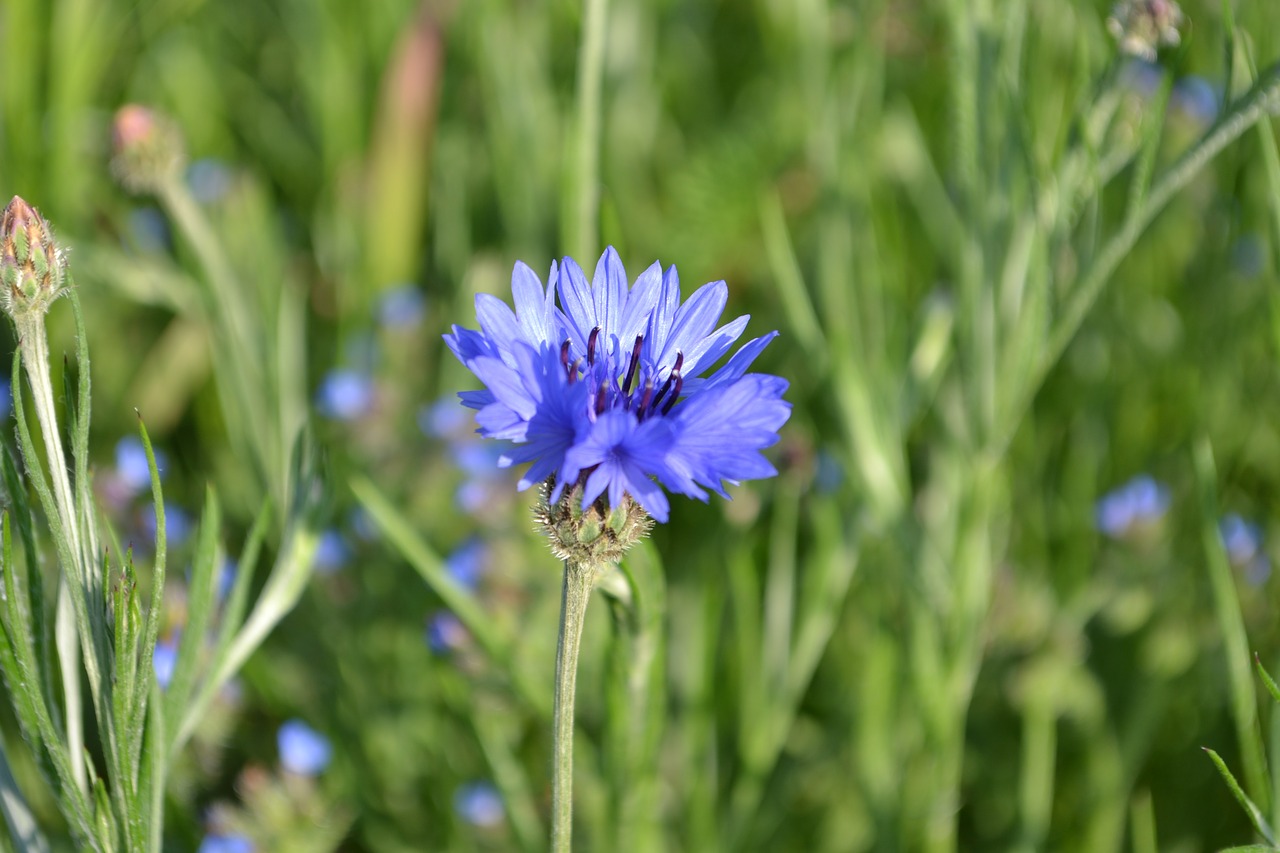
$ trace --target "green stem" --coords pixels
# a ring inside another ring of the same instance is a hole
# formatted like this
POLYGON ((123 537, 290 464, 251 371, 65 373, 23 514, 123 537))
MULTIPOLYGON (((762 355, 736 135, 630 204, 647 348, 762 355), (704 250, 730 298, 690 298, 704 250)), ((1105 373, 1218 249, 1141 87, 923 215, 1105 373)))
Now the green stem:
POLYGON ((566 560, 563 587, 559 638, 557 652, 555 695, 553 717, 554 743, 552 853, 568 853, 571 849, 572 817, 572 794, 574 718, 574 701, 579 648, 589 598, 596 579, 600 573, 600 567, 566 560))
POLYGON ((583 262, 597 251, 597 227, 599 200, 599 156, 601 129, 603 61, 606 30, 607 0, 584 0, 583 38, 580 46, 577 85, 577 149, 574 161, 576 166, 574 202, 575 208, 570 221, 574 231, 567 244, 583 262))

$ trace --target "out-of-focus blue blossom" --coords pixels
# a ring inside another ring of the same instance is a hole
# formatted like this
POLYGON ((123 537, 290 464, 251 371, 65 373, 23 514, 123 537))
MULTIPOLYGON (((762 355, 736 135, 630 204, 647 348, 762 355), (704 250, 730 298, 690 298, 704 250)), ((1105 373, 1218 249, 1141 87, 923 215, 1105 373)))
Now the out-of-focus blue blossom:
POLYGON ((1236 273, 1246 278, 1254 278, 1260 275, 1265 268, 1267 247, 1261 236, 1256 233, 1248 233, 1242 235, 1232 246, 1230 252, 1231 264, 1236 273))
POLYGON ((12 392, 10 380, 6 379, 0 379, 0 419, 6 419, 12 414, 12 392))
POLYGON ((167 253, 171 245, 171 236, 167 220, 158 208, 148 206, 132 209, 127 217, 127 229, 135 244, 143 251, 154 253, 167 253))
POLYGON ((357 507, 351 513, 349 519, 351 528, 360 539, 367 542, 377 541, 381 536, 381 531, 369 513, 362 507, 357 507))
POLYGON ((333 370, 325 376, 316 394, 316 405, 322 415, 336 420, 349 421, 357 419, 369 413, 373 406, 375 398, 375 384, 367 373, 346 369, 333 370))
POLYGON ((1097 528, 1106 535, 1115 538, 1121 538, 1142 527, 1156 523, 1165 515, 1170 503, 1170 494, 1168 489, 1148 475, 1138 475, 1125 484, 1103 496, 1095 506, 1095 520, 1097 528))
POLYGON ((450 457, 460 470, 469 475, 483 477, 487 479, 498 479, 501 475, 499 465, 502 454, 501 448, 492 442, 467 441, 452 443, 450 450, 450 457))
POLYGON ((158 640, 153 652, 153 666, 157 682, 162 689, 167 688, 171 681, 176 667, 178 652, 178 636, 176 635, 171 638, 158 640))
POLYGON ((1217 89, 1203 78, 1192 74, 1177 81, 1171 94, 1171 106, 1199 124, 1209 124, 1216 119, 1220 106, 1220 99, 1217 89))
POLYGON ((331 573, 345 566, 351 557, 351 550, 344 536, 335 529, 330 528, 321 532, 314 559, 314 565, 317 571, 324 573, 331 573))
POLYGON ((454 793, 454 808, 458 815, 469 824, 482 828, 493 828, 501 824, 505 818, 505 809, 501 795, 493 785, 485 782, 475 782, 463 786, 454 793))
POLYGON ((385 328, 400 329, 411 328, 419 324, 425 315, 425 299, 421 291, 413 284, 404 284, 384 293, 378 303, 378 321, 385 328))
POLYGON ((456 398, 451 395, 419 409, 418 424, 422 432, 429 437, 437 439, 445 439, 472 432, 468 427, 470 418, 466 410, 458 406, 456 398))
POLYGON ((475 590, 486 568, 488 554, 488 550, 483 541, 476 537, 468 540, 450 554, 445 561, 445 568, 449 575, 461 585, 470 590, 475 590))
POLYGON ((1134 58, 1125 63, 1120 72, 1119 79, 1122 85, 1143 98, 1148 98, 1154 96, 1160 86, 1164 73, 1163 69, 1154 62, 1134 58))
POLYGON ((816 457, 816 467, 814 479, 814 487, 817 492, 824 494, 828 494, 838 489, 844 480, 844 469, 838 457, 831 451, 825 448, 818 451, 816 457))
POLYGON ((192 195, 199 201, 206 204, 212 204, 223 198, 230 189, 234 173, 224 162, 211 158, 202 158, 191 163, 187 170, 186 176, 187 184, 192 195))
POLYGON ((328 739, 300 720, 292 719, 283 724, 278 731, 278 747, 281 766, 288 772, 303 776, 314 776, 323 771, 332 759, 332 747, 328 739))
MULTIPOLYGON (((139 437, 129 435, 117 442, 115 449, 115 470, 122 483, 134 494, 150 488, 150 471, 145 448, 139 437)), ((167 467, 167 458, 163 452, 153 447, 158 472, 162 480, 167 467)))
POLYGON ((446 611, 440 611, 429 618, 426 630, 426 638, 428 646, 434 653, 442 655, 460 647, 466 640, 468 635, 466 629, 461 622, 453 613, 446 611))
POLYGON ((220 602, 227 599, 236 581, 238 570, 238 563, 233 559, 225 557, 220 567, 217 588, 217 597, 220 602))
MULTIPOLYGON (((167 501, 164 504, 166 526, 167 544, 171 547, 179 546, 185 542, 191 533, 192 523, 190 515, 182 507, 167 501)), ((157 533, 157 520, 154 506, 148 506, 144 515, 144 526, 153 544, 157 533)))
POLYGON ((245 836, 237 834, 210 834, 203 837, 197 853, 254 853, 255 848, 251 840, 245 836))
POLYGON ((474 478, 465 481, 460 485, 455 493, 455 503, 458 508, 467 514, 475 516, 483 514, 500 496, 499 492, 500 487, 497 481, 483 478, 474 478))
POLYGON ((1244 519, 1238 515, 1233 513, 1225 516, 1220 523, 1219 531, 1221 540, 1232 566, 1243 571, 1247 582, 1254 586, 1259 586, 1269 578, 1271 571, 1271 564, 1268 556, 1263 549, 1264 544, 1261 528, 1257 525, 1244 519))

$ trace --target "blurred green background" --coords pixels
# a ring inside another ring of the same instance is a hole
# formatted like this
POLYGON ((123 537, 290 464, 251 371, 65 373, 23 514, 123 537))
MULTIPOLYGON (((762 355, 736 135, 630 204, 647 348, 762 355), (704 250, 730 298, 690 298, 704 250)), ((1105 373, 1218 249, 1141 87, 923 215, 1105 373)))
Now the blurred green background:
MULTIPOLYGON (((1146 178, 1166 176, 1279 54, 1280 8, 1265 2, 1186 2, 1182 44, 1149 63, 1120 56, 1106 24, 1110 3, 1039 0, 592 0, 605 11, 598 109, 580 80, 584 5, 566 0, 266 0, 0 0, 0 190, 38 206, 70 249, 94 360, 94 450, 104 510, 125 541, 146 546, 146 508, 126 485, 136 406, 165 456, 166 497, 194 517, 208 482, 218 488, 238 546, 263 498, 243 448, 262 447, 267 470, 288 455, 262 436, 272 418, 219 400, 229 367, 192 290, 207 270, 173 211, 119 186, 110 167, 114 112, 134 102, 169 117, 184 139, 187 184, 248 292, 253 335, 288 387, 257 387, 262 408, 308 403, 324 459, 329 528, 317 573, 300 602, 224 695, 170 785, 166 838, 173 850, 194 850, 204 837, 248 836, 259 850, 543 850, 549 802, 550 702, 560 569, 532 527, 530 507, 452 395, 476 384, 439 340, 452 323, 474 327, 474 293, 506 295, 516 259, 542 273, 565 252, 587 265, 612 243, 634 275, 656 259, 677 265, 687 286, 727 279, 730 315, 753 314, 747 337, 781 330, 757 368, 790 378, 794 414, 772 455, 781 475, 704 506, 682 498, 634 561, 645 595, 632 610, 600 593, 589 617, 580 676, 576 840, 581 850, 1209 850, 1250 841, 1250 825, 1200 747, 1219 751, 1266 814, 1280 813, 1280 793, 1260 757, 1280 744, 1247 655, 1280 664, 1270 544, 1279 534, 1280 165, 1267 119, 1189 179, 1143 232, 1146 178), (315 776, 282 771, 276 732, 300 718, 332 744, 332 760, 315 776), (1111 275, 1108 241, 1132 226, 1139 240, 1111 275)), ((21 746, 7 706, 0 721, 24 791, 55 836, 60 820, 21 746)), ((72 348, 70 313, 54 307, 54 354, 72 348)), ((168 629, 182 628, 181 594, 171 595, 168 629)))

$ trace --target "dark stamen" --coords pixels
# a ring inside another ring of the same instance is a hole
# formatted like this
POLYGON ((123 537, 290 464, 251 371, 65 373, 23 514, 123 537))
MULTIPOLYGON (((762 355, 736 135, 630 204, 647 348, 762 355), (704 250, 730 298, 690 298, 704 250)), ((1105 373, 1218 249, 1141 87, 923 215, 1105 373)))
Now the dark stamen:
POLYGON ((631 385, 637 374, 638 370, 641 349, 643 340, 643 336, 637 336, 635 342, 626 378, 622 389, 624 394, 630 394, 631 385))
POLYGON ((606 395, 607 389, 604 383, 601 383, 598 390, 595 403, 595 412, 598 416, 604 413, 606 406, 607 399, 606 395))
POLYGON ((677 369, 672 372, 675 379, 674 389, 671 395, 663 406, 662 413, 664 415, 668 414, 678 399, 682 388, 682 377, 677 369))
POLYGON ((643 419, 653 394, 654 387, 652 377, 650 377, 645 382, 643 391, 638 405, 636 411, 639 418, 643 419))
MULTIPOLYGON (((560 363, 567 373, 569 372, 570 368, 569 362, 570 346, 570 342, 567 338, 562 344, 560 351, 560 363)), ((570 381, 572 381, 572 376, 570 373, 570 381)))
MULTIPOLYGON (((678 381, 679 373, 683 363, 683 352, 678 352, 675 364, 668 378, 652 402, 653 407, 656 409, 659 404, 670 389, 674 381, 678 381)), ((679 390, 677 386, 677 395, 679 390)))
POLYGON ((594 365, 595 359, 595 349, 602 328, 597 326, 590 332, 587 349, 587 357, 588 365, 594 365))
POLYGON ((578 358, 568 369, 568 375, 569 383, 572 384, 578 377, 578 373, 582 363, 582 359, 578 358))

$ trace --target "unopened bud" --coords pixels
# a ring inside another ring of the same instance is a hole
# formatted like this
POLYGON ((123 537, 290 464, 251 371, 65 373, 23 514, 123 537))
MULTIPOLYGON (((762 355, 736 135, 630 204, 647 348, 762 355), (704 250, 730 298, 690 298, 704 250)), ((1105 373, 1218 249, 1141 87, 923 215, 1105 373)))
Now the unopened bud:
POLYGON ((65 262, 46 220, 24 200, 15 196, 0 215, 0 304, 15 321, 22 315, 43 315, 53 301, 65 292, 65 262))
POLYGON ((185 155, 180 131, 168 118, 148 108, 138 105, 126 105, 117 111, 113 124, 113 155, 111 163, 112 171, 118 181, 128 190, 135 193, 154 192, 167 181, 178 176, 185 165, 185 155))
POLYGON ((620 506, 610 507, 604 495, 583 509, 583 486, 581 481, 566 490, 554 505, 548 501, 555 484, 550 480, 543 485, 535 514, 557 558, 582 565, 601 567, 605 564, 618 562, 629 548, 647 535, 653 524, 652 518, 629 496, 625 496, 620 506))
POLYGON ((1179 30, 1185 19, 1176 0, 1124 0, 1115 5, 1107 23, 1108 29, 1117 40, 1123 53, 1148 61, 1155 61, 1160 48, 1177 46, 1181 39, 1179 30))

